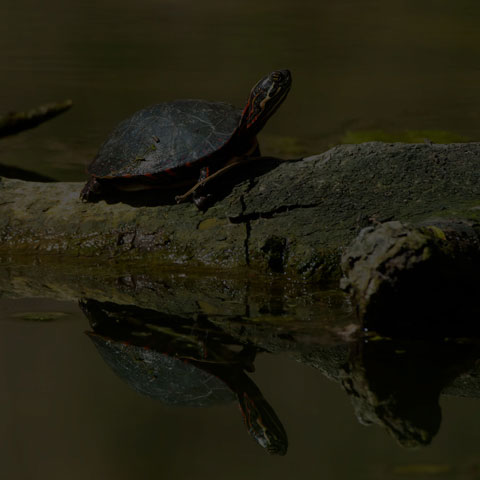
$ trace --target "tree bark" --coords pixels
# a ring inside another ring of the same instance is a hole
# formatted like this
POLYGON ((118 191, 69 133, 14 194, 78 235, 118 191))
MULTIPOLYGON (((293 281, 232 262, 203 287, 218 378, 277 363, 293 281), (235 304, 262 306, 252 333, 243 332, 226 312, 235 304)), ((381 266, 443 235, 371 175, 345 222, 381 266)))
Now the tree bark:
POLYGON ((93 258, 97 262, 124 262, 147 266, 187 265, 191 267, 211 267, 216 270, 248 267, 255 272, 274 273, 317 281, 340 278, 340 255, 364 227, 393 220, 428 225, 440 219, 456 219, 472 224, 480 220, 480 143, 440 145, 436 144, 389 144, 374 142, 357 145, 338 146, 322 154, 295 161, 271 160, 252 162, 215 183, 220 192, 218 201, 203 214, 190 203, 176 205, 172 198, 148 207, 133 199, 116 202, 81 203, 79 199, 82 183, 61 183, 45 184, 3 179, 0 184, 0 255, 35 255, 79 259, 93 258))

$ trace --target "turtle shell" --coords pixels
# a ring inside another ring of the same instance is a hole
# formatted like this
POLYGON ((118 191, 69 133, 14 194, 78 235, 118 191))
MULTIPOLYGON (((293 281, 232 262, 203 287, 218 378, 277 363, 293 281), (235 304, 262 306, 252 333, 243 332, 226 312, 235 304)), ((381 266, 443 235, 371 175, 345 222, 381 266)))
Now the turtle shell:
POLYGON ((104 143, 88 169, 89 173, 99 178, 108 178, 153 175, 165 172, 172 173, 178 168, 187 167, 202 159, 209 157, 223 147, 230 139, 238 127, 242 112, 229 104, 199 100, 179 100, 154 105, 144 108, 119 124, 104 143))
POLYGON ((110 338, 91 332, 86 332, 105 361, 118 376, 139 393, 159 400, 166 405, 187 406, 210 406, 230 403, 237 399, 236 395, 221 379, 185 360, 164 354, 158 351, 116 341, 110 338))

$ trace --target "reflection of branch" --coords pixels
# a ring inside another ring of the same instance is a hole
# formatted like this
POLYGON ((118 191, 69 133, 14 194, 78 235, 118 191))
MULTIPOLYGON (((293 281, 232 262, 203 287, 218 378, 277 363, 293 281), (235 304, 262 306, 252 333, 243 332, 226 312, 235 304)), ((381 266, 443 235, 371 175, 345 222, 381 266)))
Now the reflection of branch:
POLYGON ((25 130, 33 128, 42 123, 66 111, 72 107, 72 100, 67 100, 63 102, 45 104, 25 112, 13 112, 3 116, 0 116, 0 137, 3 137, 15 134, 25 130))

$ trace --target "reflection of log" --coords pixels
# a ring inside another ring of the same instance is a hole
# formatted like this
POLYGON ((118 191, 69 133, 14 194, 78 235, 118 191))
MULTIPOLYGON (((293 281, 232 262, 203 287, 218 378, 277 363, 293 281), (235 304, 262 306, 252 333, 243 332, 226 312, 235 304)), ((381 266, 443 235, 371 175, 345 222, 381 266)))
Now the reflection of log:
POLYGON ((35 108, 25 112, 13 112, 3 116, 0 116, 0 137, 3 137, 21 132, 21 131, 33 128, 46 121, 62 113, 71 108, 72 104, 72 100, 67 100, 63 102, 46 104, 35 108))
POLYGON ((458 376, 473 369, 478 361, 480 351, 477 345, 458 342, 433 342, 387 339, 368 342, 359 342, 351 348, 350 360, 341 367, 341 382, 351 399, 358 419, 364 424, 377 424, 382 426, 404 446, 413 447, 430 443, 438 431, 441 421, 441 411, 439 403, 439 395, 458 376))
MULTIPOLYGON (((114 268, 104 269, 83 263, 75 266, 63 264, 47 265, 16 266, 12 264, 0 268, 0 298, 44 297, 62 300, 75 300, 84 295, 97 300, 88 302, 101 305, 105 320, 124 332, 112 311, 125 312, 139 341, 149 341, 139 328, 142 323, 158 335, 173 335, 173 343, 182 343, 188 347, 188 356, 226 354, 217 344, 224 338, 233 353, 240 344, 254 350, 272 352, 286 352, 301 362, 312 366, 333 380, 339 382, 351 396, 357 416, 364 422, 381 424, 405 446, 429 443, 437 431, 440 419, 438 396, 442 393, 472 397, 480 397, 478 340, 460 332, 460 338, 429 340, 438 335, 439 311, 449 312, 449 298, 436 298, 437 308, 428 310, 434 316, 426 339, 416 337, 417 329, 397 330, 404 335, 398 338, 379 336, 367 331, 364 336, 355 323, 345 294, 337 290, 320 291, 314 286, 272 278, 262 284, 248 276, 228 277, 185 274, 180 271, 154 271, 152 277, 143 273, 136 275, 118 265, 114 268), (207 349, 194 338, 208 339, 207 349), (108 302, 116 302, 115 307, 106 309, 108 302)), ((424 311, 419 316, 415 305, 408 303, 407 312, 413 326, 425 321, 424 311)), ((400 309, 398 303, 386 306, 383 315, 375 311, 388 327, 391 314, 400 309)), ((92 328, 99 326, 99 316, 90 318, 92 328)), ((251 360, 247 356, 244 369, 251 360)))
MULTIPOLYGON (((192 204, 149 206, 134 206, 124 203, 81 203, 78 198, 82 185, 78 183, 39 184, 5 180, 0 185, 0 253, 50 254, 72 256, 79 258, 94 257, 99 260, 133 261, 137 264, 208 266, 219 268, 234 268, 249 266, 258 271, 277 272, 318 280, 339 275, 339 256, 342 249, 351 242, 362 228, 376 222, 391 220, 409 221, 413 224, 433 218, 454 218, 479 221, 480 211, 480 144, 422 145, 370 143, 336 147, 326 153, 300 161, 279 163, 271 160, 260 173, 260 165, 250 161, 247 172, 238 171, 231 175, 240 181, 230 192, 229 187, 217 203, 205 213, 200 213, 192 204)), ((223 178, 215 183, 228 183, 229 178, 223 178)))
POLYGON ((0 267, 0 298, 47 298, 65 301, 76 301, 83 296, 101 302, 113 302, 120 305, 130 305, 159 312, 179 323, 187 319, 208 319, 212 324, 246 344, 254 344, 263 349, 278 352, 295 349, 305 341, 305 350, 319 344, 343 342, 348 334, 355 331, 346 294, 338 290, 319 291, 315 287, 274 279, 261 280, 247 276, 209 276, 203 273, 183 270, 165 271, 154 269, 147 274, 142 268, 136 275, 131 268, 113 267, 108 269, 89 264, 57 264, 53 256, 53 263, 18 266, 11 263, 6 267, 0 267))

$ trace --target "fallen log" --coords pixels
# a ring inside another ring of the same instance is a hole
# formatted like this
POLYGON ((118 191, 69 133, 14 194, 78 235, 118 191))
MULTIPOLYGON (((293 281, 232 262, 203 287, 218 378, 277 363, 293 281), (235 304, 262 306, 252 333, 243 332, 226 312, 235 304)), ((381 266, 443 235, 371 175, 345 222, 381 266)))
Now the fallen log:
POLYGON ((338 146, 322 154, 295 161, 266 160, 247 164, 246 171, 237 171, 221 180, 219 200, 204 213, 189 203, 176 205, 173 198, 143 205, 136 196, 117 202, 82 203, 79 199, 82 183, 56 183, 46 184, 3 179, 0 183, 0 256, 36 255, 45 258, 84 260, 91 258, 96 262, 123 262, 148 267, 182 265, 193 267, 211 267, 216 270, 248 267, 255 272, 276 273, 318 281, 340 277, 340 255, 362 229, 370 225, 395 220, 416 224, 434 219, 454 219, 476 223, 480 215, 480 143, 439 145, 435 144, 389 144, 374 142, 358 145, 338 146))
POLYGON ((437 338, 445 336, 472 335, 478 336, 480 329, 478 318, 480 311, 477 300, 478 270, 480 263, 480 225, 476 221, 440 220, 429 220, 427 226, 418 225, 414 226, 395 221, 364 229, 345 252, 342 259, 342 265, 345 276, 342 280, 342 285, 351 295, 364 328, 398 336, 437 338))

